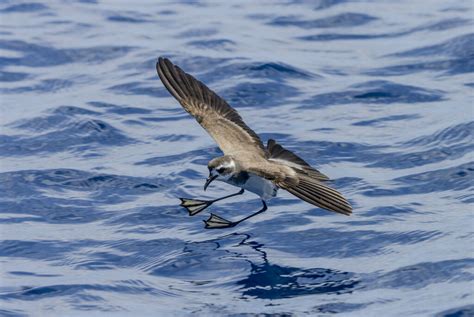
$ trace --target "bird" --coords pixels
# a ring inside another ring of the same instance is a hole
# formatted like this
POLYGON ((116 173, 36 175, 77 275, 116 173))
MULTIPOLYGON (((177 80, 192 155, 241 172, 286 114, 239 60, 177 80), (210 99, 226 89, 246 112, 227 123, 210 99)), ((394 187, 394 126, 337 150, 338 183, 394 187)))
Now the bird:
POLYGON ((240 188, 239 192, 212 200, 205 200, 186 198, 180 198, 182 206, 186 208, 190 216, 198 214, 214 203, 228 198, 243 194, 246 190, 259 196, 262 203, 261 209, 237 221, 230 221, 213 213, 204 221, 206 229, 220 229, 234 227, 246 220, 267 211, 267 201, 277 196, 278 189, 284 189, 298 198, 315 206, 344 215, 351 215, 352 211, 351 204, 337 191, 323 183, 330 179, 304 160, 278 143, 273 139, 269 139, 265 147, 258 135, 246 125, 239 113, 222 98, 203 83, 173 64, 168 58, 159 57, 156 66, 157 73, 164 86, 173 97, 179 102, 186 112, 193 116, 214 140, 225 155, 211 159, 208 164, 209 175, 204 184, 204 192, 213 181, 220 181, 240 188))

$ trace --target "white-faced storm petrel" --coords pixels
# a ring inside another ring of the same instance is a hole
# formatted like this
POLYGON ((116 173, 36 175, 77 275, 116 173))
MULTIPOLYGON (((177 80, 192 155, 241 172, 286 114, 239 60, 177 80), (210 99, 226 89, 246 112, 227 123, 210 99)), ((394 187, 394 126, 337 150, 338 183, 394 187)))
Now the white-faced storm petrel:
POLYGON ((321 183, 330 179, 295 154, 270 139, 265 147, 256 133, 245 124, 238 112, 234 109, 223 99, 205 85, 173 64, 166 58, 160 57, 156 65, 158 74, 165 87, 211 136, 223 152, 224 156, 214 158, 208 163, 209 175, 204 186, 204 191, 215 179, 241 188, 240 192, 209 201, 181 198, 181 206, 185 207, 191 216, 195 215, 203 210, 216 201, 242 194, 247 190, 256 194, 261 198, 263 206, 260 210, 240 220, 233 222, 211 213, 210 218, 205 221, 205 228, 226 228, 235 226, 243 221, 263 212, 267 209, 266 201, 276 196, 279 188, 284 189, 299 198, 318 207, 346 215, 350 215, 352 211, 350 204, 339 192, 321 183))

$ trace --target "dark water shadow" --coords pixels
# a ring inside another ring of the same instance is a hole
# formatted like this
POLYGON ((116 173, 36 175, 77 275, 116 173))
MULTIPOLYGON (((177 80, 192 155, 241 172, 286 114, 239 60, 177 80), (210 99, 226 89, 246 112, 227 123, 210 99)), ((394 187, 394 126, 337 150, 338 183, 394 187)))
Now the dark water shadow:
POLYGON ((327 294, 337 294, 350 293, 360 286, 360 281, 354 273, 346 272, 325 268, 304 269, 273 264, 269 260, 263 244, 258 243, 254 241, 250 241, 250 235, 246 235, 239 244, 241 246, 247 246, 253 249, 259 256, 259 261, 246 259, 250 264, 249 276, 235 283, 241 287, 243 298, 277 299, 288 298, 293 298, 304 295, 327 294))
POLYGON ((251 240, 251 236, 247 234, 234 233, 217 238, 200 242, 191 242, 186 244, 181 255, 177 256, 165 263, 160 263, 147 269, 150 274, 176 277, 189 279, 193 272, 200 272, 199 279, 193 283, 205 287, 218 284, 232 285, 237 286, 242 299, 256 298, 265 299, 272 299, 295 298, 306 295, 327 294, 339 294, 351 292, 360 286, 358 277, 353 273, 324 268, 303 269, 295 267, 283 266, 271 263, 265 250, 264 245, 251 240), (220 282, 221 276, 218 270, 224 270, 228 273, 227 280, 231 276, 235 276, 231 282, 220 282), (242 276, 242 271, 247 272, 242 276))

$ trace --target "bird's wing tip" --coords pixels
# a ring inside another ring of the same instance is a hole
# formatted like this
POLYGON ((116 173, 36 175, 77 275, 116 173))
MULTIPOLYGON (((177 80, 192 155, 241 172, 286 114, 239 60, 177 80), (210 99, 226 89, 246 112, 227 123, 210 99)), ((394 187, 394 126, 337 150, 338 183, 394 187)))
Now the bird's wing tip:
POLYGON ((157 69, 160 66, 167 66, 171 65, 174 66, 174 64, 167 58, 163 56, 159 56, 157 61, 156 63, 157 69))
POLYGON ((157 71, 159 70, 164 61, 164 58, 161 56, 159 56, 156 62, 156 67, 157 71))

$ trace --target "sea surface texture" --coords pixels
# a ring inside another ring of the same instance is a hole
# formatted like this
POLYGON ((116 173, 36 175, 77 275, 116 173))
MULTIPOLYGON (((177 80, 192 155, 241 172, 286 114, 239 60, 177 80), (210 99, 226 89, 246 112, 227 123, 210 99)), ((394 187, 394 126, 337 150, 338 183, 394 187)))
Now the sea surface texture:
POLYGON ((0 316, 250 316, 254 314, 310 316, 474 316, 473 131, 474 45, 473 4, 470 0, 388 1, 317 0, 313 1, 54 1, 28 2, 8 0, 0 2, 0 316), (270 201, 268 211, 229 230, 205 230, 203 222, 211 212, 234 221, 260 209, 260 200, 250 193, 217 203, 193 218, 180 205, 180 196, 209 199, 236 192, 236 188, 216 182, 203 192, 208 160, 222 154, 211 138, 165 89, 155 73, 157 57, 166 56, 225 98, 266 143, 271 137, 332 178, 331 185, 349 199, 355 210, 350 218, 316 208, 281 190, 278 197, 270 201))

